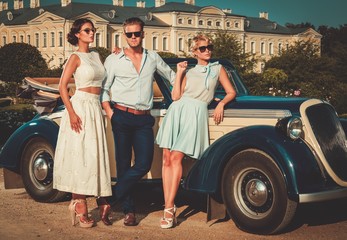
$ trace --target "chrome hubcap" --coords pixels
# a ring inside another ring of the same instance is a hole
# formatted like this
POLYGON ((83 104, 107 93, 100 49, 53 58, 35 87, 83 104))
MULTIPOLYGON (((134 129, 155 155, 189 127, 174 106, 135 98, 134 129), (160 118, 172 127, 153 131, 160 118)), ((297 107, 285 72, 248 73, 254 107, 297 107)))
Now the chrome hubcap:
POLYGON ((53 174, 53 160, 51 157, 47 152, 43 152, 38 155, 35 159, 33 163, 33 174, 36 180, 40 183, 44 185, 50 184, 52 182, 53 174))
POLYGON ((245 191, 246 196, 249 202, 253 205, 258 207, 264 205, 266 202, 268 196, 267 192, 267 188, 265 184, 261 181, 257 179, 253 179, 246 184, 245 191))
POLYGON ((270 180, 264 173, 257 169, 249 168, 240 173, 236 178, 236 183, 235 187, 236 199, 239 206, 242 211, 248 216, 255 219, 261 218, 265 216, 270 212, 273 205, 274 198, 274 194, 272 185, 270 180))

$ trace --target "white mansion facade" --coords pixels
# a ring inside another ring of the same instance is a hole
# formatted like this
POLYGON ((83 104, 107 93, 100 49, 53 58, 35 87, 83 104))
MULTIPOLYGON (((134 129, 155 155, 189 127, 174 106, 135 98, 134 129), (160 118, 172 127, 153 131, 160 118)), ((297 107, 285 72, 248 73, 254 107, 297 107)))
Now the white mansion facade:
POLYGON ((183 0, 186 2, 171 2, 167 3, 163 0, 155 0, 155 7, 146 7, 144 1, 138 1, 136 6, 124 6, 124 0, 109 0, 111 4, 96 4, 76 3, 71 0, 57 0, 56 4, 40 6, 40 0, 13 0, 13 8, 9 9, 9 2, 5 0, 0 0, 0 46, 14 42, 21 42, 28 43, 38 48, 51 68, 58 67, 75 49, 65 39, 75 19, 83 17, 91 19, 97 29, 96 37, 92 47, 104 47, 111 50, 114 46, 127 46, 123 35, 122 22, 129 17, 138 16, 146 23, 145 30, 144 48, 165 52, 170 52, 181 56, 188 53, 188 42, 199 32, 211 32, 221 29, 237 36, 245 51, 254 55, 258 60, 255 71, 261 71, 265 61, 278 54, 296 41, 311 39, 320 48, 322 35, 310 28, 300 29, 290 29, 269 20, 266 12, 260 13, 260 17, 249 17, 232 13, 231 9, 220 9, 214 6, 207 6, 201 7, 195 5, 195 0, 183 0), (30 7, 24 7, 24 1, 30 1, 30 7))

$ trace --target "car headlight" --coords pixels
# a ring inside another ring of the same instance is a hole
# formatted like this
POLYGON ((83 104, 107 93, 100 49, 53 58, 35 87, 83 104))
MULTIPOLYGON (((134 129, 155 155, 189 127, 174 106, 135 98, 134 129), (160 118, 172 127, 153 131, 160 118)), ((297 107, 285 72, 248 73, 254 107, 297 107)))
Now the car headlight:
POLYGON ((291 139, 295 140, 301 137, 303 130, 303 125, 301 119, 297 117, 294 117, 290 119, 287 125, 287 134, 291 139))
POLYGON ((302 137, 303 131, 303 125, 300 117, 289 117, 287 118, 282 119, 277 123, 276 127, 279 129, 284 133, 290 138, 293 140, 295 140, 301 137, 302 137))

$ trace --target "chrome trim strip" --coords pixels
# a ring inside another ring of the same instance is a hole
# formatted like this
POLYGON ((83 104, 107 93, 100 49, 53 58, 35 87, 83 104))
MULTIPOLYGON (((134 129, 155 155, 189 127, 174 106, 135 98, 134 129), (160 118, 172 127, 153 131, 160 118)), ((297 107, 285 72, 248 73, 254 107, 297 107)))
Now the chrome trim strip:
MULTIPOLYGON (((151 111, 151 115, 154 116, 165 116, 165 115, 167 111, 167 109, 152 109, 151 111)), ((41 117, 44 117, 51 119, 60 118, 61 118, 63 113, 63 111, 56 111, 58 112, 51 113, 44 116, 41 117)), ((104 110, 102 110, 104 116, 106 116, 106 114, 104 110)))
MULTIPOLYGON (((224 112, 224 117, 239 118, 280 118, 291 117, 292 115, 290 111, 288 110, 265 109, 226 109, 224 112)), ((211 117, 213 114, 214 110, 209 110, 209 116, 211 117)))
POLYGON ((52 120, 57 118, 61 118, 63 114, 63 111, 59 111, 52 113, 42 116, 42 118, 47 118, 52 120))
MULTIPOLYGON (((292 115, 290 111, 288 110, 281 110, 261 109, 227 109, 223 112, 225 117, 238 118, 274 118, 278 119, 279 118, 291 117, 292 115)), ((151 112, 152 116, 163 116, 166 114, 167 110, 165 109, 152 109, 151 112)), ((49 118, 52 119, 61 117, 63 111, 59 111, 51 114, 45 115, 49 118)), ((214 110, 209 110, 209 116, 211 117, 213 114, 214 110)))
POLYGON ((340 189, 327 191, 315 193, 301 194, 299 194, 299 203, 308 203, 325 201, 332 200, 340 198, 344 198, 347 197, 347 188, 343 189, 340 189))

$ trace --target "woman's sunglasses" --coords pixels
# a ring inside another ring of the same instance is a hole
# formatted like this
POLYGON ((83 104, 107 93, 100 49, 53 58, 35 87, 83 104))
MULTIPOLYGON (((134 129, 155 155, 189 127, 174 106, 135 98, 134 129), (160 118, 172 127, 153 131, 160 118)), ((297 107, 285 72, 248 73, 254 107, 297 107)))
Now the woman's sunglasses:
POLYGON ((131 38, 134 33, 135 38, 136 37, 140 37, 142 33, 142 31, 139 31, 135 32, 129 32, 125 33, 125 34, 127 38, 131 38))
POLYGON ((87 33, 88 34, 92 31, 94 34, 96 31, 96 29, 95 28, 89 29, 91 28, 88 28, 80 30, 80 32, 83 31, 87 33))
POLYGON ((198 47, 199 51, 202 53, 206 51, 207 48, 209 51, 213 51, 213 46, 211 43, 210 45, 204 46, 202 46, 198 47))

